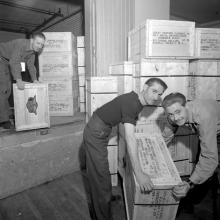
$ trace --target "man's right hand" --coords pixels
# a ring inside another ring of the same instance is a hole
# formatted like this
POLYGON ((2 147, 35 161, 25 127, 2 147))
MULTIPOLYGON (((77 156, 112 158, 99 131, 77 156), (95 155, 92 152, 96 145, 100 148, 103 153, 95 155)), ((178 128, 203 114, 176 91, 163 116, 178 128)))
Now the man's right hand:
POLYGON ((140 174, 136 175, 137 181, 140 187, 142 193, 143 192, 148 192, 152 191, 153 187, 153 184, 150 178, 147 174, 142 173, 138 173, 140 174))
POLYGON ((18 89, 23 90, 24 90, 25 86, 25 82, 20 79, 17 79, 16 82, 18 89))

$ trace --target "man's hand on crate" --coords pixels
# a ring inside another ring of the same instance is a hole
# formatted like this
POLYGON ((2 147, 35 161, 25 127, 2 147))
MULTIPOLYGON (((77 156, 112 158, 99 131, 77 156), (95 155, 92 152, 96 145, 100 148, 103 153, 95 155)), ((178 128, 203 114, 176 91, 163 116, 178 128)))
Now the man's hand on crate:
POLYGON ((138 175, 136 175, 137 180, 140 187, 141 192, 148 192, 152 191, 153 187, 153 184, 149 176, 141 172, 139 172, 138 175))
POLYGON ((189 183, 185 181, 182 181, 181 183, 173 188, 173 194, 175 197, 180 199, 181 198, 185 197, 188 192, 190 189, 191 188, 189 183))

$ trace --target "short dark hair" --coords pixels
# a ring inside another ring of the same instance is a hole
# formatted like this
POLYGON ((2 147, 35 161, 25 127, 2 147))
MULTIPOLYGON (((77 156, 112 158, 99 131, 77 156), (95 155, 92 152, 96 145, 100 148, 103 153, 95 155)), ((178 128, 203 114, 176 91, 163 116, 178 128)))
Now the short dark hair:
POLYGON ((164 109, 170 106, 175 103, 179 103, 183 106, 185 106, 186 102, 186 97, 181 93, 175 92, 177 93, 170 93, 169 95, 165 96, 165 97, 162 102, 162 106, 164 109))
POLYGON ((157 83, 161 85, 164 89, 165 90, 166 90, 168 86, 167 85, 164 81, 159 78, 154 77, 149 79, 144 83, 147 84, 149 86, 151 86, 155 83, 157 83))
POLYGON ((33 39, 37 37, 43 38, 45 40, 46 39, 45 35, 41 32, 35 32, 37 33, 33 33, 31 36, 32 40, 33 39))

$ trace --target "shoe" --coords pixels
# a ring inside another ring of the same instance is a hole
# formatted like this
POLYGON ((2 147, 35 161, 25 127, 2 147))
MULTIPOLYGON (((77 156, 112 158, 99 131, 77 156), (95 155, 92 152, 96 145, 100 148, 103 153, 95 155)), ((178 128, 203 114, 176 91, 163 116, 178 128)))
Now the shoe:
POLYGON ((14 129, 14 127, 11 123, 10 121, 5 121, 7 122, 2 122, 0 123, 0 127, 3 127, 5 129, 14 129))

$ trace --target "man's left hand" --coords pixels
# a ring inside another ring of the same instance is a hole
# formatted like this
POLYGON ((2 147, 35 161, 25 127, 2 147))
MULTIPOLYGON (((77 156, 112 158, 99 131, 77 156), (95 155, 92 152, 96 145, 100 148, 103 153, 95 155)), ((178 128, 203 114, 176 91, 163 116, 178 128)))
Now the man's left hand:
POLYGON ((184 181, 183 182, 173 188, 173 195, 177 198, 179 199, 185 197, 188 192, 190 188, 190 187, 189 183, 188 183, 184 181))

